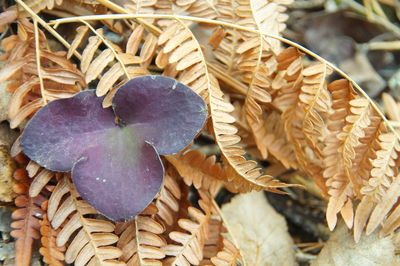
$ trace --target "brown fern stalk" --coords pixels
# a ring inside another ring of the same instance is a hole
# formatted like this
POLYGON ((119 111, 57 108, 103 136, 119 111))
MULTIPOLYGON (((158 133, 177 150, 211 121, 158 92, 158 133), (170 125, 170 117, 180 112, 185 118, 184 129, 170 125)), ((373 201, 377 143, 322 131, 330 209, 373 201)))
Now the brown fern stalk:
POLYGON ((18 195, 15 200, 15 204, 17 208, 12 214, 13 221, 11 225, 12 229, 11 236, 16 239, 15 248, 15 261, 16 265, 25 266, 29 266, 31 261, 32 253, 32 246, 35 240, 40 239, 40 220, 42 219, 43 213, 40 206, 46 198, 40 195, 36 197, 31 198, 28 194, 30 184, 30 180, 24 167, 17 169, 14 173, 14 179, 18 182, 14 186, 13 190, 18 195))

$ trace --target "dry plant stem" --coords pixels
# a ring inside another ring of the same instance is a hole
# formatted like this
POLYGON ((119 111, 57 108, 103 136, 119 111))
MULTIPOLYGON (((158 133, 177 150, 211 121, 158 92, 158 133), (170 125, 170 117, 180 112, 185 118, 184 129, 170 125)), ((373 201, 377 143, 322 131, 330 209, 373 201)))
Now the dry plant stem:
POLYGON ((80 22, 86 25, 93 33, 99 37, 106 46, 110 49, 121 66, 128 80, 130 79, 130 76, 125 66, 115 50, 102 35, 97 32, 90 24, 83 20, 80 20, 80 22))
MULTIPOLYGON (((55 30, 47 23, 36 14, 33 10, 29 8, 29 6, 25 4, 22 0, 14 0, 33 17, 31 18, 35 20, 39 23, 39 24, 57 39, 62 44, 69 49, 70 45, 61 35, 60 36, 56 30, 55 30)), ((75 50, 74 54, 80 61, 82 58, 80 54, 76 51, 75 50)))
MULTIPOLYGON (((371 22, 375 22, 383 26, 394 33, 397 37, 400 37, 400 28, 399 28, 388 20, 384 18, 373 13, 372 12, 369 18, 371 22)), ((368 12, 364 6, 352 0, 344 0, 343 2, 345 6, 347 6, 356 11, 364 15, 365 16, 367 16, 368 12)))
POLYGON ((400 121, 395 121, 391 120, 387 122, 391 125, 391 126, 395 128, 399 128, 400 126, 400 121))
POLYGON ((368 0, 370 3, 370 5, 373 13, 375 11, 377 15, 386 19, 387 19, 387 17, 378 1, 374 0, 368 0))
POLYGON ((400 50, 400 41, 386 41, 388 42, 383 41, 381 42, 373 42, 366 44, 366 46, 368 49, 369 50, 400 50))
POLYGON ((225 83, 237 92, 243 95, 247 95, 247 86, 239 81, 231 77, 219 68, 212 63, 208 62, 207 63, 207 67, 209 68, 210 72, 214 74, 218 79, 225 83))
POLYGON ((315 260, 317 256, 315 255, 310 254, 306 253, 305 253, 302 251, 298 249, 296 252, 296 260, 300 261, 301 262, 305 262, 309 263, 314 260, 315 260))
MULTIPOLYGON (((119 19, 140 18, 155 18, 164 19, 185 20, 199 22, 203 23, 223 26, 254 33, 259 34, 258 30, 245 27, 228 22, 196 17, 180 15, 158 14, 110 14, 108 15, 102 15, 82 16, 58 19, 51 22, 48 24, 55 25, 59 25, 57 24, 76 22, 82 20, 88 21, 95 20, 119 19)), ((400 136, 398 132, 396 132, 378 106, 358 84, 349 76, 343 71, 330 62, 318 55, 297 43, 280 36, 263 33, 264 38, 266 37, 275 39, 294 47, 318 60, 334 70, 343 77, 350 81, 360 94, 364 96, 371 104, 371 105, 382 118, 389 128, 396 136, 400 141, 400 136)), ((400 30, 399 35, 400 37, 400 30)))
POLYGON ((37 21, 36 19, 33 19, 34 25, 34 30, 35 44, 35 48, 36 62, 38 75, 39 79, 41 95, 43 100, 44 105, 45 104, 47 104, 46 94, 45 91, 44 87, 42 74, 41 70, 40 49, 39 45, 40 45, 39 35, 39 31, 37 21))

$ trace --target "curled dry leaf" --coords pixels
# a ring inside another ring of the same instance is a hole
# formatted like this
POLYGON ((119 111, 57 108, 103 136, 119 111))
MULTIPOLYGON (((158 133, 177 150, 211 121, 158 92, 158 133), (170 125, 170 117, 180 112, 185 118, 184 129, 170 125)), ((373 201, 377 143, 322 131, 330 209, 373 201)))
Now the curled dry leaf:
POLYGON ((231 202, 222 207, 222 211, 233 236, 237 241, 243 257, 248 265, 295 265, 293 242, 287 230, 287 226, 284 218, 279 214, 269 205, 263 192, 253 192, 245 194, 239 195, 233 198, 231 202))

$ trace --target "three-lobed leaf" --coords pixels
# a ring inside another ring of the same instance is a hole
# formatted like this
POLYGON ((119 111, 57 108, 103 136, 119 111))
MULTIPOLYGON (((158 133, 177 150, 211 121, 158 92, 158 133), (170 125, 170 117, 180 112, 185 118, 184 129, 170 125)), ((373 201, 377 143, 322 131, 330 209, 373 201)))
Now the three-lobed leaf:
POLYGON ((142 76, 129 81, 118 90, 113 99, 112 108, 102 108, 102 99, 96 96, 94 92, 89 90, 81 92, 71 98, 52 101, 36 113, 27 125, 21 139, 21 144, 26 155, 42 166, 50 170, 63 172, 72 171, 72 178, 81 196, 107 217, 113 220, 126 220, 132 218, 146 207, 159 191, 163 180, 164 169, 159 155, 176 153, 188 145, 201 130, 207 117, 207 109, 203 99, 187 87, 173 79, 161 76, 142 76))

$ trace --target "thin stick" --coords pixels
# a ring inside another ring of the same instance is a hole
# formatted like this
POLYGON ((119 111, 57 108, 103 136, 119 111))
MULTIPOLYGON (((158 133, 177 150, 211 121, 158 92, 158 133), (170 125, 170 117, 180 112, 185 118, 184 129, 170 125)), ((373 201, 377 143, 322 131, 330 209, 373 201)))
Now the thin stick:
POLYGON ((40 89, 43 102, 46 106, 47 103, 46 92, 45 92, 43 80, 41 68, 41 63, 40 48, 39 31, 36 19, 33 19, 34 25, 34 29, 35 47, 36 63, 37 67, 38 77, 39 77, 40 89))

